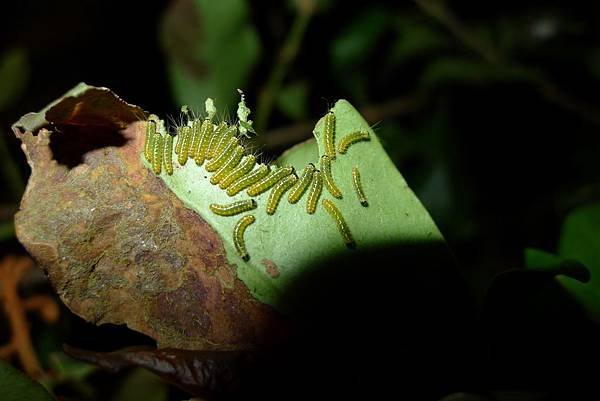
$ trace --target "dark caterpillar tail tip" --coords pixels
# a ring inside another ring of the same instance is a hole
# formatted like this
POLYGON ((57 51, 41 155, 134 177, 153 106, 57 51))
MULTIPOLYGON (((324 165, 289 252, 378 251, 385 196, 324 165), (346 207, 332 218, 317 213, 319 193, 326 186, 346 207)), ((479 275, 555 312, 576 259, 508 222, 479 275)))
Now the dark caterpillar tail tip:
POLYGON ((356 244, 353 240, 352 242, 347 242, 346 244, 347 248, 352 249, 356 249, 356 244))
POLYGON ((249 254, 245 253, 247 254, 242 255, 242 258, 245 262, 249 261, 250 257, 249 254))
POLYGON ((368 201, 364 200, 360 202, 363 207, 367 207, 369 206, 368 201))

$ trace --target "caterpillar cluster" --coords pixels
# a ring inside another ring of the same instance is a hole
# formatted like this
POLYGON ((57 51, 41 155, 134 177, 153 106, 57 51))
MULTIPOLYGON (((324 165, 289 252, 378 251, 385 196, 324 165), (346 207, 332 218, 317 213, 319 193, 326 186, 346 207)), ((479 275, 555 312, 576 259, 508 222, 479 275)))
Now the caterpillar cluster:
MULTIPOLYGON (((333 197, 341 200, 342 194, 332 175, 331 164, 336 159, 335 132, 335 114, 331 109, 324 118, 323 138, 325 153, 320 160, 319 170, 312 163, 305 166, 299 178, 292 166, 274 167, 258 162, 254 155, 246 153, 245 147, 241 144, 239 134, 246 135, 252 122, 245 119, 237 124, 229 124, 225 122, 215 125, 212 121, 214 107, 210 99, 206 101, 208 115, 205 119, 187 117, 187 121, 176 129, 174 133, 167 132, 162 121, 153 115, 146 122, 146 134, 144 148, 144 157, 151 166, 153 172, 158 175, 163 171, 168 175, 173 175, 175 162, 183 167, 191 160, 211 174, 210 183, 225 191, 228 196, 234 196, 245 190, 249 198, 227 204, 211 204, 208 209, 220 216, 234 216, 252 211, 257 208, 257 203, 253 198, 270 190, 266 205, 267 215, 274 215, 285 193, 288 193, 287 199, 290 204, 297 204, 307 192, 306 211, 310 216, 315 213, 324 186, 333 197)), ((233 241, 237 252, 244 261, 250 259, 245 244, 244 235, 247 228, 256 221, 256 217, 250 213, 240 218, 234 228, 233 241)), ((322 206, 332 218, 348 247, 354 247, 355 242, 341 213, 331 200, 323 199, 322 206)), ((337 152, 344 155, 352 144, 370 139, 367 131, 358 131, 345 135, 338 144, 337 152)), ((366 207, 368 203, 361 185, 359 171, 355 166, 352 171, 352 181, 361 204, 366 207)))

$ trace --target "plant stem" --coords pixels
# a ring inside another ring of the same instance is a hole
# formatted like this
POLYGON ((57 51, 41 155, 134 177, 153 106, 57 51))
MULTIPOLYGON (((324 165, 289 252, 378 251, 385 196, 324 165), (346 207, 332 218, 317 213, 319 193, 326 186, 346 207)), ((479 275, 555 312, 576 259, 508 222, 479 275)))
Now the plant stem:
POLYGON ((279 53, 275 64, 267 82, 260 92, 257 103, 256 128, 259 133, 265 131, 272 110, 275 97, 279 91, 291 63, 296 57, 309 23, 311 18, 314 13, 315 6, 312 0, 299 1, 297 15, 288 35, 279 53))
POLYGON ((2 352, 6 355, 10 350, 17 354, 24 370, 31 377, 36 378, 41 376, 42 370, 38 359, 32 344, 29 330, 30 326, 26 316, 22 301, 18 293, 18 286, 19 282, 25 273, 33 267, 33 262, 27 257, 5 256, 0 262, 0 301, 4 308, 11 330, 11 338, 9 344, 3 347, 2 352))
MULTIPOLYGON (((368 123, 372 124, 388 118, 411 113, 422 107, 427 100, 421 95, 410 95, 402 96, 383 103, 370 105, 358 110, 368 123)), ((267 131, 261 138, 266 149, 272 149, 283 148, 311 137, 313 128, 317 122, 316 120, 308 120, 267 131)))

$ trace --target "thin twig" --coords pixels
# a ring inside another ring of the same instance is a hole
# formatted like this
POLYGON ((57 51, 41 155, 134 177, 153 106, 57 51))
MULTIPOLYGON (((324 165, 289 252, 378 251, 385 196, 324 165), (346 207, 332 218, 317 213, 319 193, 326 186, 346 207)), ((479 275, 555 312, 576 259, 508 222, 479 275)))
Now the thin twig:
MULTIPOLYGON (((419 96, 402 96, 384 103, 368 106, 360 110, 361 115, 366 119, 369 124, 373 124, 385 119, 413 112, 417 109, 422 106, 423 99, 419 96)), ((310 138, 312 135, 312 130, 317 121, 315 120, 310 120, 271 130, 260 137, 263 141, 264 146, 268 149, 276 149, 286 147, 291 144, 310 138)))
POLYGON ((260 91, 257 103, 257 108, 256 121, 255 125, 258 132, 264 132, 271 114, 275 98, 280 89, 291 63, 296 57, 311 18, 315 10, 315 5, 313 0, 299 0, 297 7, 298 11, 295 20, 285 41, 279 53, 275 64, 266 84, 260 91))
POLYGON ((27 257, 5 256, 0 263, 0 297, 10 324, 12 335, 9 344, 4 351, 8 348, 17 354, 24 370, 27 374, 33 377, 38 377, 43 373, 38 359, 33 347, 29 331, 29 324, 25 314, 25 310, 17 291, 19 282, 25 273, 33 267, 33 261, 27 257))
POLYGON ((578 115, 582 118, 589 121, 595 125, 600 127, 600 109, 566 93, 550 80, 541 71, 504 59, 499 52, 492 44, 482 41, 465 26, 442 2, 435 0, 413 0, 421 10, 441 24, 467 47, 477 54, 484 60, 490 64, 508 68, 516 68, 527 72, 533 79, 540 95, 549 101, 578 115))

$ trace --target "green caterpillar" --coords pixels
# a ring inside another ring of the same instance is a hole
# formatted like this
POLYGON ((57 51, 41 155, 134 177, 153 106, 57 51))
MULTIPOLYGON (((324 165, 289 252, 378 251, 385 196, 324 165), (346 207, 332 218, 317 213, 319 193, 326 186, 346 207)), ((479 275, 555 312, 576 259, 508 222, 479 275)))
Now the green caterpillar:
POLYGON ((290 166, 278 169, 274 171, 270 174, 254 184, 246 191, 249 196, 256 196, 266 191, 272 187, 285 177, 293 173, 294 169, 290 166))
POLYGON ((338 152, 341 154, 345 154, 350 146, 355 143, 361 141, 366 141, 370 140, 370 137, 368 131, 358 131, 349 134, 343 137, 338 146, 338 152))
POLYGON ((275 212, 282 196, 288 190, 294 185, 297 180, 296 174, 290 174, 282 179, 274 186, 269 195, 267 203, 266 213, 272 216, 275 212))
POLYGON ((232 196, 249 187, 266 177, 270 171, 269 167, 261 163, 257 169, 233 182, 227 189, 227 195, 232 196))
POLYGON ((331 159, 326 155, 321 156, 321 165, 320 165, 322 173, 325 186, 332 195, 340 200, 342 198, 342 194, 340 190, 337 186, 334 180, 331 169, 331 159))
POLYGON ((245 244, 244 235, 246 230, 250 225, 254 223, 256 219, 253 215, 246 215, 240 219, 237 223, 234 228, 233 237, 234 245, 237 251, 241 258, 245 261, 249 261, 249 255, 246 248, 245 244))
POLYGON ((353 167, 352 172, 352 180, 358 199, 362 206, 366 207, 368 206, 368 202, 363 189, 360 176, 360 173, 357 167, 353 167))
POLYGON ((254 209, 258 206, 254 199, 247 199, 223 205, 214 203, 209 206, 210 210, 214 213, 221 216, 232 216, 246 212, 254 209))
POLYGON ((311 184, 313 178, 313 174, 316 170, 315 166, 311 163, 308 164, 303 171, 301 176, 294 185, 291 189, 288 198, 289 203, 294 204, 298 202, 311 184))
POLYGON ((351 248, 355 247, 355 242, 347 225, 341 213, 337 207, 329 199, 325 199, 321 202, 323 206, 328 213, 334 220, 337 227, 339 231, 342 236, 346 246, 351 248))

